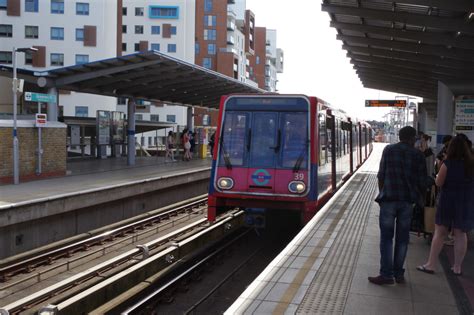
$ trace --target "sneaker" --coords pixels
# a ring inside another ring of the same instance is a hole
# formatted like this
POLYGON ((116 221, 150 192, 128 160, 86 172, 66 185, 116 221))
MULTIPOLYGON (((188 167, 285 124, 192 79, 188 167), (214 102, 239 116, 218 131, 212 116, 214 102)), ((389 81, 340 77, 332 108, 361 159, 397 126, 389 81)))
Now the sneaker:
POLYGON ((398 284, 404 284, 406 282, 404 276, 397 276, 399 277, 395 277, 395 282, 398 284))
POLYGON ((374 284, 381 285, 394 285, 394 283, 395 283, 393 278, 387 278, 381 275, 374 277, 368 277, 368 281, 374 284))

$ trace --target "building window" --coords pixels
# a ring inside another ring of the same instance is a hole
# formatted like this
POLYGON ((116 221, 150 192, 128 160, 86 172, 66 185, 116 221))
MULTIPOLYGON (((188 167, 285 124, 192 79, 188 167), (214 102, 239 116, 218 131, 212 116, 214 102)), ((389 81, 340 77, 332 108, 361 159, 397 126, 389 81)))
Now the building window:
POLYGON ((135 25, 135 34, 143 34, 143 25, 135 25))
POLYGON ((135 10, 135 16, 143 16, 144 14, 144 8, 142 7, 136 7, 135 10))
POLYGON ((134 48, 135 52, 140 51, 140 44, 139 43, 135 43, 134 46, 134 48))
POLYGON ((75 106, 75 116, 78 117, 88 117, 88 107, 86 106, 75 106))
POLYGON ((64 40, 64 28, 55 27, 51 27, 51 40, 64 40))
POLYGON ((26 25, 25 28, 25 38, 33 38, 35 39, 39 37, 39 30, 38 26, 30 26, 26 25))
POLYGON ((167 115, 166 117, 166 121, 168 122, 172 122, 175 123, 176 121, 176 115, 167 115))
POLYGON ((216 53, 216 44, 208 44, 208 54, 215 55, 216 53))
POLYGON ((51 61, 51 66, 63 66, 64 64, 64 54, 56 53, 51 53, 50 57, 51 61))
POLYGON ((127 25, 122 25, 122 33, 125 34, 127 33, 127 25))
POLYGON ((258 56, 256 56, 256 63, 257 65, 260 64, 260 57, 258 56))
POLYGON ((203 58, 203 67, 208 69, 212 69, 212 59, 210 58, 203 58))
POLYGON ((0 0, 0 10, 6 10, 7 8, 7 0, 0 0))
POLYGON ((75 56, 75 62, 77 65, 82 64, 88 63, 89 61, 89 55, 85 55, 77 54, 75 56))
POLYGON ((51 13, 54 14, 64 14, 64 0, 51 0, 51 13))
POLYGON ((127 44, 126 43, 122 43, 122 51, 126 51, 127 49, 127 44))
POLYGON ((151 26, 151 34, 160 34, 161 31, 160 26, 151 26))
POLYGON ((117 105, 127 105, 127 98, 123 97, 118 97, 117 100, 117 105))
POLYGON ((151 146, 152 144, 152 138, 150 135, 148 138, 148 146, 151 146))
POLYGON ((158 43, 153 43, 155 44, 151 44, 151 50, 161 51, 160 50, 160 44, 158 43))
POLYGON ((177 48, 176 49, 176 44, 168 44, 168 50, 166 50, 170 53, 175 53, 177 48))
POLYGON ((170 34, 172 35, 176 35, 177 33, 177 27, 175 26, 171 26, 170 29, 170 34))
POLYGON ((149 18, 171 19, 178 19, 179 17, 179 7, 175 6, 149 6, 149 18))
POLYGON ((205 29, 204 32, 204 40, 216 40, 216 30, 210 29, 205 29))
POLYGON ((76 3, 76 15, 89 15, 89 3, 76 3))
POLYGON ((33 61, 33 53, 30 51, 26 51, 25 54, 25 65, 32 65, 33 61))
POLYGON ((213 1, 211 0, 205 0, 204 5, 204 11, 207 12, 211 12, 213 9, 213 1))
POLYGON ((123 7, 122 10, 122 14, 123 16, 127 16, 127 7, 123 7))
POLYGON ((38 12, 38 0, 25 0, 25 11, 28 12, 38 12))
POLYGON ((0 24, 0 37, 12 37, 12 25, 2 24, 0 24))
POLYGON ((204 18, 204 26, 213 27, 217 26, 216 25, 216 16, 214 15, 205 15, 204 18))
POLYGON ((195 43, 195 53, 196 55, 200 53, 200 47, 199 43, 195 43))
POLYGON ((203 126, 209 126, 210 124, 210 116, 208 114, 204 114, 206 115, 203 115, 203 120, 202 118, 203 126))
POLYGON ((2 51, 0 51, 0 64, 12 64, 12 52, 2 51))
POLYGON ((152 121, 158 122, 159 120, 159 115, 155 114, 151 114, 150 119, 152 121))
POLYGON ((84 41, 84 29, 80 28, 77 28, 75 32, 76 41, 84 41))
POLYGON ((143 120, 143 114, 135 114, 135 120, 143 120))

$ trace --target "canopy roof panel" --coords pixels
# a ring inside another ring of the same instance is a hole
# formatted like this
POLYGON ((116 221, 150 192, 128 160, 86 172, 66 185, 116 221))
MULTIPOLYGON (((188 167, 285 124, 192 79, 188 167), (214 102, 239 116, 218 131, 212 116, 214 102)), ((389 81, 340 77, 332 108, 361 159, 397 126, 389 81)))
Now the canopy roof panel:
POLYGON ((431 99, 437 99, 437 82, 441 81, 448 85, 463 86, 464 91, 470 91, 467 84, 462 84, 458 82, 472 81, 474 74, 474 0, 464 0, 445 1, 441 0, 406 0, 400 1, 378 0, 323 0, 322 10, 329 13, 331 20, 330 26, 337 30, 337 39, 341 40, 354 69, 365 87, 415 95, 431 99))
MULTIPOLYGON (((155 51, 148 51, 114 58, 40 72, 35 72, 22 69, 18 71, 19 77, 23 77, 31 81, 35 78, 41 87, 55 87, 59 89, 117 97, 125 97, 172 103, 182 105, 192 105, 208 107, 218 107, 221 95, 236 93, 265 93, 266 91, 252 86, 211 70, 183 61, 155 51)), ((4 76, 10 71, 11 67, 2 66, 0 74, 4 76)))

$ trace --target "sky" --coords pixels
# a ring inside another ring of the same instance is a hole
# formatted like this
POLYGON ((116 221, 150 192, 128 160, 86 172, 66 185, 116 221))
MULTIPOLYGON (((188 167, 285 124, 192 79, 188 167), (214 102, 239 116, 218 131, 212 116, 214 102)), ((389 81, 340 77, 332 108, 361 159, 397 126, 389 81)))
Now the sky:
MULTIPOLYGON (((277 90, 281 93, 295 93, 318 97, 329 103, 334 107, 342 109, 351 115, 363 120, 383 120, 383 115, 390 111, 386 108, 365 108, 365 99, 381 100, 386 99, 402 99, 399 94, 364 88, 342 47, 342 42, 336 39, 337 31, 329 26, 330 20, 329 14, 321 11, 321 0, 257 0, 247 0, 246 7, 254 13, 256 25, 277 30, 277 47, 284 50, 284 73, 278 74, 277 90)), ((410 102, 417 101, 410 98, 410 102)))

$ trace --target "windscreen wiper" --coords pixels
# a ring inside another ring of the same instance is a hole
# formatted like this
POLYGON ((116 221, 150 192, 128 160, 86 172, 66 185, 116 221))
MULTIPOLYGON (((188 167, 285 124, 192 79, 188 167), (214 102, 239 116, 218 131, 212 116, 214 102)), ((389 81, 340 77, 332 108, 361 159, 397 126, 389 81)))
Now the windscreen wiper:
MULTIPOLYGON (((304 159, 307 147, 304 147, 301 152, 293 168, 293 172, 296 172, 300 170, 302 162, 304 161, 304 159)), ((309 143, 309 141, 306 141, 307 146, 309 143)))
POLYGON ((230 158, 224 147, 224 139, 223 134, 219 141, 220 143, 220 147, 222 154, 225 165, 228 170, 232 169, 232 165, 230 159, 230 158))

